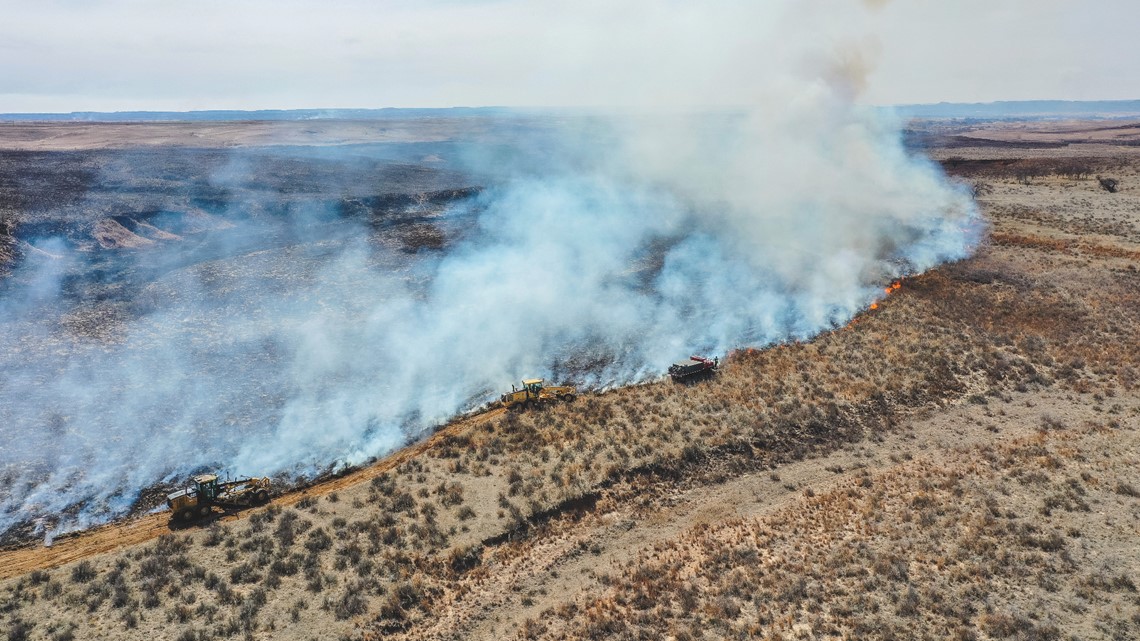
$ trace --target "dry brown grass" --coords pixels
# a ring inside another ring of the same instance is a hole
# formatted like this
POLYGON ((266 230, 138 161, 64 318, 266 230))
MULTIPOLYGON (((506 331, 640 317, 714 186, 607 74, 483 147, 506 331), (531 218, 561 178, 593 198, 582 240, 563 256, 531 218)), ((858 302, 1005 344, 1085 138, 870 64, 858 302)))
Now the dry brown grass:
MULTIPOLYGON (((0 584, 0 625, 31 638, 168 638, 295 638, 463 636, 503 616, 523 638, 626 636, 847 635, 856 638, 1050 637, 1071 625, 1088 625, 1109 606, 1129 607, 1137 570, 1101 570, 1083 555, 1110 548, 1078 521, 1110 502, 1120 519, 1135 519, 1134 492, 1140 481, 1086 440, 1113 442, 1135 422, 1140 367, 1140 286, 1133 248, 1136 223, 1121 215, 1084 217, 1040 201, 1041 195, 1088 187, 1088 180, 1053 176, 1047 185, 1028 186, 1001 177, 984 203, 994 225, 994 242, 969 260, 906 280, 887 301, 852 324, 806 342, 732 353, 716 379, 689 386, 658 382, 596 394, 541 412, 512 413, 450 431, 394 468, 326 496, 251 512, 245 520, 203 528, 0 584), (811 459, 907 439, 911 424, 966 407, 983 438, 997 439, 1014 402, 1031 403, 1047 394, 1069 397, 1066 407, 1087 406, 1099 419, 1094 428, 1059 414, 1033 416, 1031 430, 1045 429, 1040 439, 971 449, 952 461, 933 463, 909 450, 875 474, 864 471, 865 457, 825 465, 841 489, 787 471, 814 467, 811 459), (693 516, 705 529, 673 535, 668 518, 680 494, 756 482, 784 510, 764 518, 740 520, 719 512, 693 516), (555 573, 568 558, 589 571, 585 584, 559 579, 567 593, 511 592, 512 572, 555 573), (606 545, 644 520, 663 538, 655 548, 614 550, 606 545), (1018 586, 1029 586, 1039 602, 1005 597, 1018 586), (590 559, 621 560, 610 570, 590 567, 590 559)), ((1133 197, 1128 190, 1097 196, 1126 211, 1133 197)), ((1109 613, 1109 626, 1140 625, 1109 613)))
MULTIPOLYGON (((1113 434, 1120 439, 1104 450, 1104 424, 1090 424, 1077 431, 1043 433, 1005 445, 971 448, 938 465, 925 460, 902 464, 885 473, 855 475, 839 489, 801 499, 765 519, 727 521, 712 528, 695 529, 667 544, 654 546, 614 570, 605 592, 548 612, 518 633, 520 638, 761 638, 968 639, 983 638, 1060 639, 1062 629, 1097 636, 1135 633, 1139 564, 1130 552, 1128 528, 1112 528, 1112 519, 1090 518, 1091 505, 1118 504, 1110 479, 1135 476, 1134 461, 1120 455, 1137 445, 1137 431, 1113 434), (1114 557, 1090 552, 1090 537, 1096 550, 1114 550, 1114 557)), ((1138 504, 1125 504, 1135 514, 1138 504)))

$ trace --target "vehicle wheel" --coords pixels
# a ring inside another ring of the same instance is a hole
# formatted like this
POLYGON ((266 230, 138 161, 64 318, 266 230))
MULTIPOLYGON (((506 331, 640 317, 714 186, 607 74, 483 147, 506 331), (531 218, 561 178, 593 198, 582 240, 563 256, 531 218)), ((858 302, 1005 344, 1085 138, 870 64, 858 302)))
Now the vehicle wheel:
POLYGON ((207 517, 212 511, 210 506, 205 505, 198 507, 198 517, 203 518, 207 517))
POLYGON ((264 504, 268 502, 269 498, 268 493, 264 490, 258 490, 254 496, 254 499, 257 504, 264 504))
POLYGON ((562 397, 563 401, 568 403, 574 401, 576 397, 574 394, 567 394, 562 397))
POLYGON ((182 521, 189 521, 194 518, 194 514, 193 510, 188 508, 180 512, 179 516, 182 521))

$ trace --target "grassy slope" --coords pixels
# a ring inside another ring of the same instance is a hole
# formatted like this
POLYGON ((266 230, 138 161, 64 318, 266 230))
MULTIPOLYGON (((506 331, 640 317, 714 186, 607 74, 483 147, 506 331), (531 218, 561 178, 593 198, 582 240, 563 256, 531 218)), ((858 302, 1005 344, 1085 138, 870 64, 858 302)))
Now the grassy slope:
MULTIPOLYGON (((910 280, 877 311, 809 343, 733 355, 717 381, 691 386, 652 384, 586 397, 572 406, 469 424, 388 473, 325 496, 255 512, 250 517, 0 583, 0 624, 14 638, 144 638, 316 638, 402 635, 412 638, 549 637, 730 634, 977 637, 1055 636, 1064 630, 1090 639, 1136 634, 1135 557, 1125 554, 1137 524, 1135 434, 1140 404, 1140 275, 1137 271, 1140 193, 1106 194, 1089 178, 1039 177, 1029 185, 999 174, 982 200, 998 241, 972 259, 910 280)), ((1128 166, 1120 179, 1137 185, 1135 165, 1128 166)))

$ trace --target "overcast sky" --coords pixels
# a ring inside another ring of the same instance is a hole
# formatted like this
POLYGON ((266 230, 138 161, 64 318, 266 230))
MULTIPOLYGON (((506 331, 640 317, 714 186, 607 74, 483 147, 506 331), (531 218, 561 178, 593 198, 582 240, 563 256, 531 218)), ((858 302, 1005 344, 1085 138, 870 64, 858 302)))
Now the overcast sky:
POLYGON ((1043 99, 1140 99, 1139 1, 1131 0, 851 0, 651 1, 457 0, 304 2, 297 0, 0 0, 0 112, 302 108, 344 108, 482 106, 736 106, 764 99, 764 89, 783 78, 845 83, 859 103, 876 104, 1043 99))

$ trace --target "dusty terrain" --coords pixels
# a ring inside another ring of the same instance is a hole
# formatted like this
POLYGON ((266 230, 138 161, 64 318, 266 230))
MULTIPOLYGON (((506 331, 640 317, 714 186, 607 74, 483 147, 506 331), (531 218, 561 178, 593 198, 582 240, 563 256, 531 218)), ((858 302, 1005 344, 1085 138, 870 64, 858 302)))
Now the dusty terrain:
POLYGON ((396 124, 383 120, 323 120, 236 122, 134 122, 112 123, 72 122, 0 122, 0 137, 4 150, 38 152, 183 146, 203 149, 300 145, 310 146, 381 143, 427 142, 452 140, 458 136, 478 136, 492 121, 472 123, 472 118, 427 117, 402 120, 396 124))
POLYGON ((943 123, 913 129, 925 152, 974 190, 991 227, 990 240, 973 258, 912 278, 849 326, 805 342, 731 354, 718 378, 687 386, 663 381, 596 394, 546 412, 494 413, 457 422, 419 445, 355 474, 198 527, 168 533, 160 514, 119 523, 45 547, 0 551, 0 628, 12 639, 133 638, 592 638, 1127 639, 1140 637, 1140 466, 1140 148, 1102 137, 1065 140, 1082 126, 1034 124, 1030 142, 1023 124, 972 124, 960 130, 943 123), (1099 178, 1117 180, 1112 194, 1099 178))

